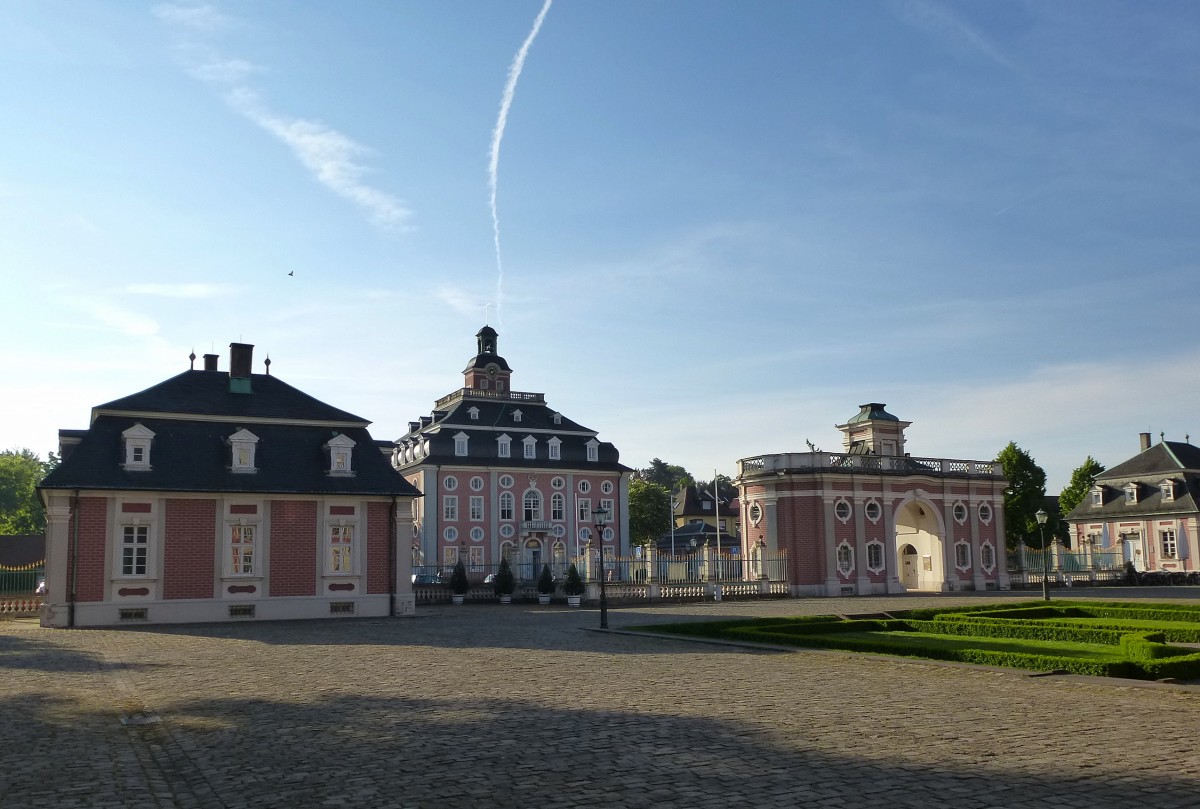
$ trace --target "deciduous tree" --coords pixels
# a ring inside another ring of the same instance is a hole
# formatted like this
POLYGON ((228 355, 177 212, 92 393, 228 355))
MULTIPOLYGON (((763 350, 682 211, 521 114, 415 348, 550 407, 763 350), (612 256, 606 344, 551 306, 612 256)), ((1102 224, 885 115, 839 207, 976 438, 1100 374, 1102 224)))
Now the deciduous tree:
MULTIPOLYGON (((1010 549, 1017 547, 1022 541, 1035 545, 1040 544, 1040 533, 1035 513, 1044 506, 1046 474, 1030 455, 1011 441, 998 455, 996 459, 1001 465, 1003 472, 1009 483, 1004 500, 1004 512, 1006 528, 1006 543, 1010 549)), ((1048 540, 1056 526, 1047 526, 1046 535, 1048 540)))
POLYGON ((37 534, 45 530, 45 516, 35 489, 50 468, 58 462, 52 453, 49 462, 43 464, 38 455, 27 449, 0 451, 0 534, 37 534))
POLYGON ((664 486, 644 480, 634 478, 629 483, 629 526, 631 542, 636 545, 646 545, 670 530, 670 493, 664 486))
POLYGON ((1097 477, 1105 471, 1106 467, 1088 455, 1084 462, 1073 471, 1070 481, 1060 494, 1059 499, 1060 512, 1064 515, 1068 514, 1083 501, 1094 484, 1097 477))

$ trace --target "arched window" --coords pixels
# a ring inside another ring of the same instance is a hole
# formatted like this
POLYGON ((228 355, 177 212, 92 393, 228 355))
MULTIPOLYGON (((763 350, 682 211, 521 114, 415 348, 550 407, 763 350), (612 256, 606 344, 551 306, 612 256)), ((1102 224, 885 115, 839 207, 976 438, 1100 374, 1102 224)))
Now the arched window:
POLYGON ((561 521, 565 519, 565 499, 562 493, 556 491, 551 498, 551 519, 557 521, 561 521))
POLYGON ((525 492, 523 508, 524 515, 523 517, 524 521, 536 521, 542 519, 542 500, 540 492, 534 489, 525 492))

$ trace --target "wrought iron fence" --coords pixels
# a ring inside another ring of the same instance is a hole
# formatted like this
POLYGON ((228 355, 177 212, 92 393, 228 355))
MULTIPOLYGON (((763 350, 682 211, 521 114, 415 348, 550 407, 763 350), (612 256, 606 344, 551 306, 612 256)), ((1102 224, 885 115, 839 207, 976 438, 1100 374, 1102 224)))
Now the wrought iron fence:
MULTIPOLYGON (((786 581, 786 554, 749 558, 739 556, 696 553, 684 556, 655 555, 651 557, 641 556, 606 557, 604 561, 605 581, 637 585, 647 583, 757 582, 761 580, 786 581)), ((541 574, 543 564, 547 564, 556 583, 564 581, 569 567, 573 562, 584 581, 595 581, 598 574, 597 558, 595 553, 547 563, 516 561, 509 562, 518 587, 534 584, 541 574)), ((413 567, 413 584, 419 586, 447 586, 454 565, 419 565, 413 567)), ((468 580, 473 586, 491 583, 491 576, 498 571, 498 564, 466 565, 468 580)))
POLYGON ((44 577, 44 566, 38 565, 20 568, 0 567, 0 595, 32 595, 37 588, 38 584, 44 577))

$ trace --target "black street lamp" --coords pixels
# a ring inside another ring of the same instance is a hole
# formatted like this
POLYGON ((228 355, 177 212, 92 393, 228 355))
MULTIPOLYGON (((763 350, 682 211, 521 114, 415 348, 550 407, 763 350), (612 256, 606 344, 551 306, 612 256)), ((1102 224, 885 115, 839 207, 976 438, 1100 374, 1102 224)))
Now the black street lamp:
POLYGON ((600 587, 600 629, 608 629, 608 622, 606 588, 603 552, 603 537, 605 525, 609 516, 607 508, 602 507, 594 508, 592 513, 597 536, 598 560, 600 587))
POLYGON ((1049 571, 1049 559, 1045 541, 1044 528, 1048 518, 1047 512, 1043 509, 1039 509, 1035 515, 1037 521, 1039 525, 1039 531, 1041 538, 1043 561, 1043 580, 1042 584, 1044 601, 1050 601, 1048 581, 1049 571))

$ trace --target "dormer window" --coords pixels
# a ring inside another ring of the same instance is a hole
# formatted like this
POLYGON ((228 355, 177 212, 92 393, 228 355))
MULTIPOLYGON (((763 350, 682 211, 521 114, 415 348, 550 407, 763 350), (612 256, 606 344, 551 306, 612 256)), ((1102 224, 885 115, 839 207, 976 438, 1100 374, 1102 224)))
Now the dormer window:
POLYGON ((548 457, 552 460, 561 460, 561 439, 554 437, 548 441, 548 457))
POLYGON ((561 413, 556 412, 552 414, 552 423, 556 425, 561 425, 562 421, 561 413))
POLYGON ((1174 483, 1170 480, 1165 480, 1160 483, 1161 497, 1162 501, 1174 501, 1174 483))
POLYGON ((246 429, 242 429, 230 436, 227 441, 231 448, 231 461, 230 468, 233 473, 256 473, 256 446, 259 440, 257 436, 246 429))
POLYGON ((515 423, 518 423, 522 421, 522 412, 519 410, 514 410, 512 414, 512 418, 515 423))
POLYGON ((1103 489, 1099 486, 1095 486, 1091 492, 1091 505, 1094 507, 1098 507, 1103 505, 1103 489))
POLYGON ((1138 501, 1138 488, 1136 483, 1131 483, 1126 485, 1124 491, 1127 504, 1136 504, 1138 501))
POLYGON ((497 438, 498 450, 498 457, 503 458, 507 458, 511 457, 511 439, 507 434, 503 434, 497 438))
POLYGON ((354 474, 352 467, 352 450, 356 442, 342 434, 338 434, 323 446, 329 453, 329 474, 337 476, 349 476, 354 474))
POLYGON ((480 411, 477 407, 472 407, 468 409, 469 418, 472 420, 478 420, 480 411))
POLYGON ((150 450, 155 433, 140 423, 138 423, 122 432, 125 451, 125 460, 123 466, 128 471, 151 471, 150 450))
POLYGON ((598 452, 599 442, 594 439, 590 439, 586 445, 586 459, 590 462, 598 462, 598 452))
POLYGON ((537 439, 532 436, 528 436, 523 439, 523 458, 530 459, 536 458, 536 449, 537 439))
POLYGON ((459 432, 454 437, 454 446, 455 456, 464 457, 468 455, 468 435, 463 432, 459 432))

